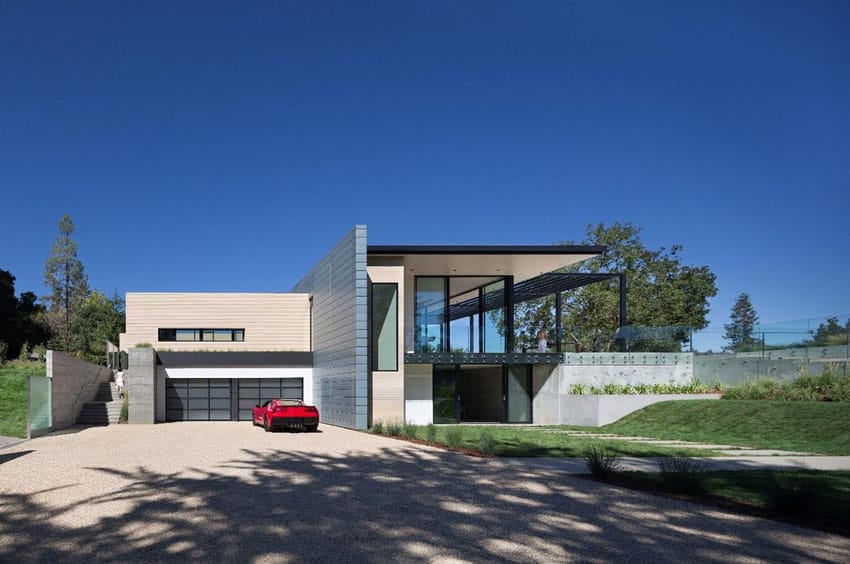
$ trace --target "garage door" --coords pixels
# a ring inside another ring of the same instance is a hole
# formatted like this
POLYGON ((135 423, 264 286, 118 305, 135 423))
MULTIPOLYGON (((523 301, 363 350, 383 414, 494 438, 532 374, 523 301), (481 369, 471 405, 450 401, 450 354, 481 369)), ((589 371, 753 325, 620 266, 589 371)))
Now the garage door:
POLYGON ((224 421, 231 420, 231 379, 166 379, 166 421, 224 421))
POLYGON ((270 378, 268 379, 241 379, 235 380, 238 386, 238 420, 243 421, 250 421, 252 417, 252 408, 268 400, 277 398, 296 399, 303 399, 303 378, 270 378))

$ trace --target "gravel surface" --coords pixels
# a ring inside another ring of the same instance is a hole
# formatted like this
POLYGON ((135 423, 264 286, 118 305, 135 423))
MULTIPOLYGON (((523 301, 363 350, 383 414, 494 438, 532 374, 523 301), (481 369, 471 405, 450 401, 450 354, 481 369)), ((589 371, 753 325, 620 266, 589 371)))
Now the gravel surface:
POLYGON ((324 425, 319 433, 267 433, 246 423, 177 423, 81 428, 36 439, 0 450, 0 561, 143 561, 284 562, 305 561, 334 562, 627 561, 662 561, 679 560, 729 562, 777 561, 850 562, 850 539, 590 482, 558 471, 470 457, 324 425))

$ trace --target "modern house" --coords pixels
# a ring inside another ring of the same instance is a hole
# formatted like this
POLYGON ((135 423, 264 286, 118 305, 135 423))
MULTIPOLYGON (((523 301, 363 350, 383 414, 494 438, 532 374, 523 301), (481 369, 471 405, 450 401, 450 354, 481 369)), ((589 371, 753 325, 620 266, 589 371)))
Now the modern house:
MULTIPOLYGON (((121 335, 120 348, 129 354, 128 382, 130 423, 187 420, 250 420, 250 407, 270 397, 296 397, 319 406, 323 422, 363 430, 376 420, 398 419, 423 424, 473 421, 515 423, 557 423, 562 391, 557 368, 563 359, 558 343, 532 350, 519 348, 514 335, 514 305, 619 275, 567 274, 555 272, 605 251, 603 247, 573 246, 368 246, 366 226, 357 226, 288 293, 127 293, 126 298, 126 332, 121 335)), ((551 334, 560 334, 561 327, 551 327, 551 334)), ((626 312, 621 304, 621 326, 626 312)))

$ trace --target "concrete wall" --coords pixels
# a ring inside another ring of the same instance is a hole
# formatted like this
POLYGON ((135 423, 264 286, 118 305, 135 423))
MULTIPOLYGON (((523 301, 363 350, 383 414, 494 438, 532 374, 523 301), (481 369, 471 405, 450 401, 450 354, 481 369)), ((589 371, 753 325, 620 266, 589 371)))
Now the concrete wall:
POLYGON ((120 348, 125 351, 142 343, 147 343, 157 350, 222 351, 310 351, 310 304, 308 295, 280 293, 126 293, 126 332, 120 335, 120 348), (158 341, 159 328, 212 329, 245 329, 244 341, 190 341, 184 342, 158 341))
MULTIPOLYGON (((562 364, 555 366, 534 366, 532 374, 533 406, 533 423, 551 425, 558 424, 597 425, 600 417, 605 418, 605 413, 612 412, 608 407, 600 408, 590 405, 586 399, 574 399, 600 396, 581 396, 570 394, 571 387, 575 384, 599 387, 607 385, 672 384, 680 385, 692 383, 694 374, 692 353, 566 353, 562 364), (604 415, 580 415, 584 411, 599 413, 601 408, 604 415)), ((626 396, 601 396, 606 397, 647 398, 651 395, 630 395, 626 396)), ((641 401, 629 399, 622 402, 625 407, 641 401)), ((607 406, 609 400, 603 400, 603 404, 607 406)), ((672 399, 671 395, 662 397, 672 399)))
POLYGON ((74 425, 83 405, 94 400, 100 384, 111 381, 112 371, 103 366, 93 364, 57 351, 47 351, 47 377, 52 379, 52 411, 53 429, 58 430, 74 425))
POLYGON ((366 429, 368 424, 369 395, 368 326, 367 231, 365 226, 357 226, 294 287, 293 292, 310 294, 312 298, 313 396, 324 422, 349 428, 366 429))
POLYGON ((429 364, 406 364, 404 372, 404 382, 405 420, 422 426, 433 422, 433 379, 432 375, 433 365, 429 364))
POLYGON ((129 366, 125 374, 125 385, 128 397, 128 423, 154 423, 156 415, 155 411, 156 399, 156 353, 154 349, 148 348, 132 348, 128 350, 129 358, 129 366))
POLYGON ((715 400, 720 398, 720 394, 647 394, 643 395, 560 395, 560 424, 598 427, 611 423, 633 412, 655 403, 677 400, 703 400, 710 399, 715 400))
POLYGON ((571 385, 576 384, 601 387, 606 384, 627 385, 650 384, 687 384, 693 382, 694 374, 694 353, 565 353, 563 362, 559 366, 561 381, 560 393, 567 393, 571 385))

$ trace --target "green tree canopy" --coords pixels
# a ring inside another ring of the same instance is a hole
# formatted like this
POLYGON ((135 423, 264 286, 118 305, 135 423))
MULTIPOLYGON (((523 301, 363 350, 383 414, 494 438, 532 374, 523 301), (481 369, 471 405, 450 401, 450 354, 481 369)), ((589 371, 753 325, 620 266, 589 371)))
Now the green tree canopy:
POLYGON ((116 292, 111 299, 104 294, 96 290, 91 292, 81 305, 75 317, 72 327, 71 351, 79 357, 94 363, 104 364, 106 356, 106 344, 107 340, 117 343, 119 334, 123 331, 125 319, 124 302, 116 292))
POLYGON ((725 333, 724 337, 729 343, 729 349, 738 352, 752 350, 756 345, 756 341, 753 335, 754 329, 759 320, 755 309, 752 304, 750 297, 747 293, 741 293, 737 298, 732 308, 730 316, 730 324, 724 324, 725 333))
MULTIPOLYGON (((622 273, 626 275, 627 286, 626 301, 628 326, 649 328, 644 331, 632 331, 633 335, 643 336, 629 343, 630 350, 678 351, 689 336, 689 331, 706 327, 710 298, 716 295, 715 276, 707 266, 682 265, 680 244, 669 248, 647 249, 640 237, 641 229, 629 223, 614 223, 608 226, 602 223, 587 226, 583 245, 608 246, 605 253, 564 270, 574 272, 622 273)), ((563 294, 562 323, 565 342, 577 350, 610 351, 618 347, 619 309, 619 286, 616 280, 592 284, 563 294)), ((515 323, 518 345, 532 346, 540 329, 554 330, 554 297, 549 297, 517 305, 515 323)))
POLYGON ((82 264, 77 256, 77 242, 71 237, 74 232, 74 225, 70 216, 66 214, 59 220, 59 233, 56 237, 45 265, 45 284, 50 290, 50 295, 45 298, 49 302, 48 321, 56 339, 51 345, 69 353, 72 346, 72 329, 80 308, 89 294, 88 281, 82 264))
POLYGON ((22 292, 19 297, 15 297, 15 277, 11 272, 0 269, 0 341, 4 342, 9 346, 6 353, 9 358, 14 358, 18 356, 23 343, 27 342, 33 345, 45 344, 49 337, 49 330, 44 319, 44 309, 37 301, 36 295, 32 292, 22 292))

